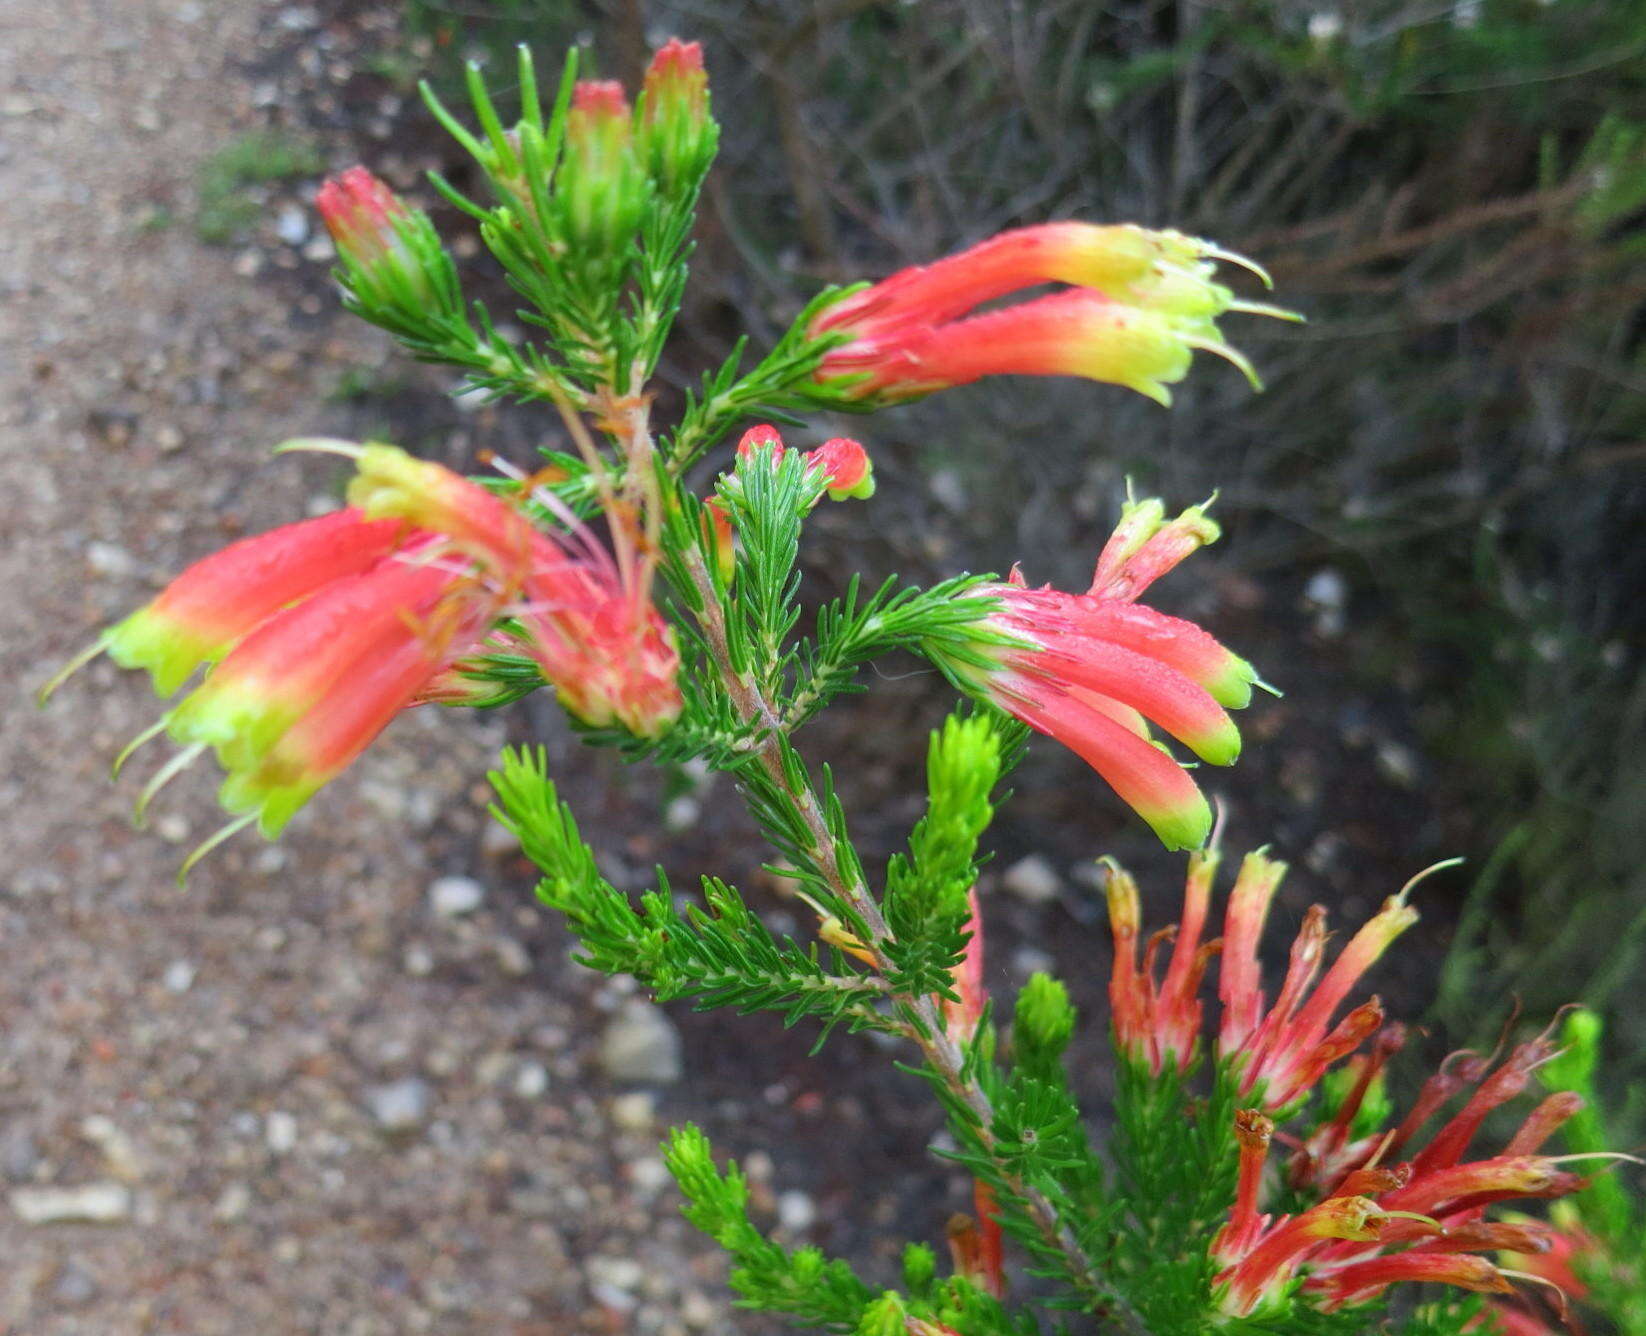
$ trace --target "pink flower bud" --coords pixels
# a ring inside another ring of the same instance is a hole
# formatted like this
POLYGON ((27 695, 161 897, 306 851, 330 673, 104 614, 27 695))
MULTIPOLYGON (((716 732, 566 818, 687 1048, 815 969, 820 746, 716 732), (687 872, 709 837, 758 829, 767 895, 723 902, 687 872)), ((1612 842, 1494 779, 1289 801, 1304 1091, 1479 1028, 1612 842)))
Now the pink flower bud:
POLYGON ((719 133, 709 111, 708 81, 700 45, 672 39, 656 52, 645 76, 638 117, 639 148, 652 173, 669 192, 677 195, 695 190, 713 158, 719 133))
POLYGON ((365 268, 382 260, 402 245, 395 224, 410 213, 405 204, 388 186, 363 166, 356 166, 324 182, 316 196, 316 206, 340 254, 365 268))
POLYGON ((846 438, 833 438, 806 454, 809 469, 823 473, 828 480, 826 491, 832 500, 865 499, 873 495, 875 488, 870 457, 859 442, 846 438))

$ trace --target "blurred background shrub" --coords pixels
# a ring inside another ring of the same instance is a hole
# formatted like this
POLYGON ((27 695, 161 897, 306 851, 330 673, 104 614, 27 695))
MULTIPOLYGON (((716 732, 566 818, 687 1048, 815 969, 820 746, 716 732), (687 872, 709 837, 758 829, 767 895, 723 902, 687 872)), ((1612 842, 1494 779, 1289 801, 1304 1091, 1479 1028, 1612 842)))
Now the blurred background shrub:
MULTIPOLYGON (((1477 856, 1440 988, 1436 1018, 1452 1036, 1487 1037, 1505 1018, 1479 1001, 1513 994, 1536 1016, 1579 994, 1611 1014, 1617 1089, 1646 1069, 1646 1012, 1638 1005, 1646 950, 1646 543, 1646 0, 1495 0, 1200 4, 1179 0, 585 0, 407 0, 407 32, 431 39, 449 80, 465 57, 502 65, 517 40, 543 51, 579 44, 600 74, 633 80, 651 45, 673 32, 705 41, 725 136, 672 378, 689 384, 742 327, 768 338, 820 283, 881 275, 1021 223, 1072 216, 1173 226, 1261 259, 1307 327, 1230 320, 1231 337, 1263 368, 1269 391, 1255 400, 1235 373, 1206 369, 1181 388, 1174 410, 1054 381, 967 388, 875 420, 874 448, 925 474, 973 569, 1024 563, 1033 580, 1080 581, 1127 479, 1179 505, 1220 489, 1224 569, 1250 581, 1303 584, 1377 634, 1357 639, 1359 680, 1390 685, 1411 700, 1435 785, 1467 813, 1448 837, 1477 856)), ((950 549, 921 532, 878 534, 893 569, 937 561, 950 549)), ((1284 650, 1268 644, 1264 664, 1284 684, 1284 650)))

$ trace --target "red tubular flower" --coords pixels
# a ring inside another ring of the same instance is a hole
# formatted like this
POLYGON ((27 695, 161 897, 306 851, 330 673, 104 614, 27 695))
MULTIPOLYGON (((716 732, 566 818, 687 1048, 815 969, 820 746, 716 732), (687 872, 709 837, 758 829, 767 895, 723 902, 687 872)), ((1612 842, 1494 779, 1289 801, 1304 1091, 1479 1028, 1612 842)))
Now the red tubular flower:
POLYGON ((388 555, 408 537, 407 526, 392 521, 368 521, 358 509, 350 508, 239 541, 185 569, 158 597, 105 632, 89 654, 105 651, 123 668, 148 670, 158 695, 173 695, 202 663, 214 662, 279 609, 304 599, 330 582, 365 571, 388 555))
POLYGON ((849 438, 832 438, 806 454, 810 469, 820 471, 827 479, 826 493, 832 500, 866 499, 874 495, 875 487, 871 460, 860 443, 849 438))
POLYGON ((1220 943, 1200 943, 1219 856, 1214 852, 1199 849, 1191 855, 1182 923, 1151 935, 1140 968, 1136 959, 1141 910, 1135 881, 1114 863, 1105 863, 1105 883, 1114 947, 1114 961, 1109 991, 1116 1048, 1156 1076, 1169 1067, 1186 1073, 1196 1055, 1203 1013, 1198 997, 1201 980, 1220 943), (1175 946, 1163 980, 1157 987, 1155 962, 1158 949, 1175 935, 1175 946))
MULTIPOLYGON (((1563 1168, 1560 1161, 1521 1148, 1539 1146, 1575 1108, 1571 1100, 1547 1099, 1530 1114, 1503 1154, 1470 1162, 1458 1161, 1481 1108, 1518 1083, 1542 1049, 1540 1040, 1519 1049, 1494 1076, 1475 1066, 1472 1079, 1481 1085, 1474 1098, 1409 1163, 1373 1164, 1390 1153, 1390 1137, 1370 1135, 1358 1147, 1360 1163, 1328 1188, 1323 1206, 1348 1199, 1369 1201, 1381 1214, 1374 1237, 1317 1238, 1298 1248, 1300 1230, 1315 1210, 1275 1220, 1256 1216, 1248 1185, 1259 1180, 1261 1164, 1250 1140, 1238 1126, 1241 1186, 1229 1221, 1217 1238, 1215 1257, 1224 1267, 1216 1282, 1223 1310, 1238 1316, 1284 1302, 1291 1275, 1303 1271, 1303 1295, 1326 1311, 1373 1302, 1392 1283, 1429 1280, 1487 1292, 1508 1293, 1506 1273, 1479 1252, 1506 1252, 1521 1269, 1569 1290, 1564 1277, 1541 1265, 1540 1258, 1558 1243, 1556 1231, 1524 1217, 1498 1221, 1483 1218, 1489 1205, 1514 1197, 1555 1198, 1579 1191, 1587 1180, 1563 1168)), ((1455 1093, 1460 1083, 1448 1082, 1447 1093, 1455 1093)))
POLYGON ((1247 308, 1236 304, 1230 292, 1206 281, 1210 266, 1202 267, 1208 257, 1232 258, 1208 243, 1171 231, 1152 231, 1132 224, 1098 225, 1075 221, 1044 224, 1005 231, 962 252, 927 265, 907 268, 824 309, 814 327, 821 331, 845 329, 880 335, 902 326, 943 324, 986 302, 1045 283, 1061 283, 1089 289, 1118 301, 1138 300, 1176 276, 1200 282, 1204 292, 1198 304, 1207 315, 1247 308))
POLYGON ((516 508, 472 482, 388 446, 367 446, 359 453, 359 470, 348 495, 370 517, 398 517, 440 532, 454 549, 483 565, 511 600, 519 600, 513 614, 525 633, 512 646, 533 657, 568 711, 592 727, 622 726, 639 737, 657 737, 678 717, 682 704, 677 678, 679 659, 672 632, 649 599, 649 567, 634 567, 626 574, 585 530, 572 533, 583 550, 575 560, 569 549, 533 528, 516 508))
POLYGON ((1391 1284, 1399 1282, 1441 1283, 1477 1292, 1512 1293, 1510 1282, 1492 1262, 1481 1256, 1464 1253, 1414 1252, 1373 1259, 1343 1267, 1328 1277, 1305 1282, 1305 1291, 1319 1296, 1319 1307, 1328 1312, 1373 1301, 1391 1284))
POLYGON ((843 392, 851 398, 898 403, 995 375, 1073 376, 1128 387, 1167 407, 1172 399, 1167 386, 1185 379, 1195 350, 1216 351, 1255 377, 1243 357, 1215 336, 1167 315, 1118 303, 1094 293, 1073 291, 1036 298, 1018 305, 932 327, 923 327, 856 341, 826 355, 818 375, 824 378, 853 378, 843 392))
POLYGON ((850 336, 825 355, 816 378, 824 397, 865 406, 896 402, 993 374, 1074 375, 1127 386, 1167 405, 1170 385, 1184 377, 1194 350, 1210 351, 1231 360, 1256 381, 1248 362, 1222 339, 1213 321, 1229 309, 1288 316, 1272 307, 1238 302, 1229 290, 1211 281, 1211 257, 1237 259, 1206 243, 1171 232, 1154 232, 1131 225, 1101 226, 1070 222, 1012 230, 932 265, 908 269, 826 307, 813 324, 813 334, 850 336), (1049 282, 1071 284, 1073 289, 967 319, 963 317, 982 303, 1049 282))
POLYGON ((940 999, 947 1032, 953 1037, 970 1040, 981 1020, 988 996, 984 981, 984 932, 976 886, 968 891, 969 915, 962 929, 970 936, 960 964, 953 972, 952 983, 959 1000, 940 999))
POLYGON ((1235 1114, 1235 1133, 1239 1154, 1236 1196, 1228 1220, 1214 1240, 1210 1254, 1220 1265, 1229 1266, 1249 1253, 1268 1224, 1269 1216, 1259 1214, 1258 1207, 1264 1166, 1274 1131, 1274 1121, 1256 1110, 1241 1110, 1235 1114))
POLYGON ((1273 1007, 1265 1013, 1256 948, 1269 901, 1286 869, 1259 856, 1249 861, 1231 896, 1226 918, 1225 961, 1219 988, 1225 1014, 1218 1047, 1219 1058, 1238 1074, 1242 1096, 1257 1092, 1268 1110, 1281 1110, 1305 1095, 1333 1063, 1347 1056, 1381 1026, 1382 1013, 1376 998, 1352 1010, 1334 1029, 1330 1022, 1351 989, 1395 937, 1416 921, 1417 913, 1404 900, 1405 891, 1386 901, 1381 911, 1362 927, 1311 993, 1325 951, 1325 910, 1317 905, 1310 910, 1293 946, 1287 975, 1273 1007))
POLYGON ((1074 750, 1149 823, 1169 849, 1202 845, 1211 828, 1211 808, 1183 768, 1149 737, 1151 720, 1212 764, 1231 764, 1239 754, 1239 733, 1225 709, 1247 703, 1255 676, 1250 667, 1196 628, 1130 602, 1190 550, 1217 537, 1217 528, 1196 506, 1166 525, 1158 501, 1129 506, 1118 535, 1130 533, 1130 551, 1115 559, 1112 539, 1093 591, 1082 596, 1013 583, 977 585, 962 596, 995 603, 962 640, 928 640, 925 651, 960 685, 1074 750))
POLYGON ((651 737, 678 714, 677 660, 670 631, 650 604, 640 566, 623 575, 585 529, 555 537, 534 528, 516 506, 439 466, 417 461, 388 446, 356 447, 333 442, 324 447, 354 457, 359 465, 345 511, 240 542, 189 569, 152 603, 107 632, 93 652, 106 647, 123 665, 148 668, 160 693, 169 695, 202 661, 218 661, 206 679, 137 742, 165 731, 185 748, 151 780, 138 804, 139 816, 158 788, 208 748, 228 771, 219 799, 237 819, 201 847, 184 868, 227 835, 254 821, 272 839, 315 792, 348 765, 402 709, 427 700, 479 700, 453 686, 456 668, 501 646, 533 654, 570 709, 594 725, 619 724, 651 737), (505 636, 493 630, 506 615, 511 629, 505 636))
POLYGON ((1282 1294, 1296 1271, 1323 1240, 1377 1241, 1388 1214, 1369 1198, 1358 1196, 1333 1197, 1298 1215, 1281 1217, 1279 1221, 1261 1232, 1245 1256, 1219 1274, 1215 1282, 1222 1311, 1234 1316, 1247 1316, 1258 1310, 1265 1299, 1282 1294))

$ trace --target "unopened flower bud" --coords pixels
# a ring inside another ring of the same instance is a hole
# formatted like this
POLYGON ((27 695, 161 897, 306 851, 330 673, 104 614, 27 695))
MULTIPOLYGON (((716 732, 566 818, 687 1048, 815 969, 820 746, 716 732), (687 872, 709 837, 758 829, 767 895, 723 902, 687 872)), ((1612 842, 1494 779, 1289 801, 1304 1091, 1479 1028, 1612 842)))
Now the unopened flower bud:
POLYGON ((349 290, 371 316, 373 308, 389 307, 418 314, 431 302, 445 297, 443 276, 431 270, 440 263, 440 242, 426 213, 412 209, 384 183, 365 168, 358 165, 323 183, 314 200, 343 264, 342 277, 349 290))
POLYGON ((826 493, 832 500, 866 499, 874 495, 875 487, 871 459, 859 442, 846 438, 833 438, 806 454, 809 469, 823 472, 827 479, 826 493))
POLYGON ((667 195, 678 196, 693 192, 714 158, 719 130, 710 113, 708 84, 700 44, 671 39, 656 52, 645 76, 637 117, 637 139, 641 158, 667 195))
POLYGON ((650 186, 633 141, 630 111, 621 85, 612 81, 581 81, 575 85, 567 119, 563 158, 552 198, 557 227, 573 258, 606 259, 629 247, 645 210, 650 186))

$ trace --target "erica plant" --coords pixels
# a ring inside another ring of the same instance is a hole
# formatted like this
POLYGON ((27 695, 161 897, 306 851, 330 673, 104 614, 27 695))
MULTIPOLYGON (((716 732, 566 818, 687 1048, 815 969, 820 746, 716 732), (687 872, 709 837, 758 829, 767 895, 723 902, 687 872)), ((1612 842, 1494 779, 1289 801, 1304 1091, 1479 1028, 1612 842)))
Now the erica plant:
POLYGON ((1082 593, 963 573, 931 588, 856 582, 799 634, 797 554, 816 506, 866 503, 875 490, 870 450, 845 437, 792 449, 766 418, 799 425, 806 409, 870 411, 998 373, 1084 377, 1168 401, 1199 351, 1255 374, 1218 328, 1229 313, 1290 317, 1219 282, 1218 262, 1257 266, 1179 233, 1072 221, 1025 227, 875 284, 823 291, 752 366, 741 345, 667 423, 654 422, 651 382, 684 288, 696 202, 718 140, 699 48, 672 41, 657 53, 633 107, 619 84, 577 80, 572 60, 548 103, 522 50, 519 117, 508 124, 471 68, 472 126, 428 95, 432 110, 479 164, 490 194, 473 200, 436 177, 433 186, 470 219, 522 298, 534 341, 509 338, 464 294, 432 221, 359 167, 324 185, 316 204, 337 245, 343 301, 423 360, 462 369, 469 390, 543 406, 562 446, 469 479, 383 443, 288 442, 351 460, 345 508, 244 540, 198 563, 87 650, 148 673, 169 706, 133 746, 164 736, 178 748, 141 790, 140 812, 182 767, 216 757, 228 821, 184 866, 247 825, 272 838, 401 711, 427 704, 486 709, 548 687, 587 742, 651 764, 694 762, 728 773, 817 922, 804 941, 772 935, 733 886, 711 876, 692 897, 662 885, 635 903, 606 880, 537 750, 505 751, 493 776, 499 815, 543 872, 538 897, 565 917, 592 968, 632 975, 659 998, 781 1013, 788 1022, 892 1036, 948 1116, 956 1170, 975 1180, 973 1216, 950 1227, 946 1265, 922 1242, 906 1246, 900 1275, 863 1276, 810 1248, 786 1252, 749 1221, 746 1183, 694 1127, 675 1130, 666 1149, 691 1219, 731 1253, 740 1300, 821 1330, 877 1336, 1097 1331, 1142 1333, 1548 1330, 1585 1294, 1621 1314, 1635 1280, 1623 1240, 1637 1223, 1584 1094, 1556 1089, 1495 1132, 1483 1122, 1556 1072, 1580 1093, 1593 1065, 1592 1017, 1495 1055, 1456 1054, 1409 1100, 1388 1091, 1386 1066, 1405 1038, 1360 981, 1417 915, 1400 893, 1330 957, 1323 909, 1305 918, 1278 988, 1265 987, 1258 950, 1283 864, 1248 854, 1220 911, 1213 812, 1174 746, 1214 766, 1234 765, 1257 671, 1202 628, 1148 607, 1148 586, 1219 535, 1204 506, 1129 500, 1082 593), (983 990, 986 903, 975 888, 998 793, 1033 733, 1071 749, 1174 850, 1190 850, 1180 923, 1146 937, 1143 896, 1118 865, 1106 868, 1114 953, 1109 1019, 1119 1073, 1113 1110, 1079 1108, 1063 1060, 1078 1021, 1062 984, 1042 973, 999 1007, 983 990), (964 698, 928 744, 926 812, 884 871, 865 866, 827 774, 802 756, 799 730, 894 649, 925 656, 964 698), (1500 1211, 1501 1201, 1574 1203, 1548 1219, 1500 1211))

